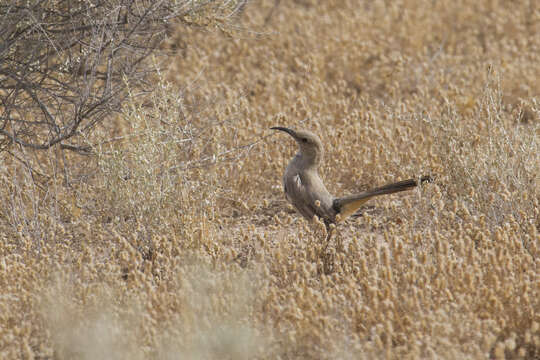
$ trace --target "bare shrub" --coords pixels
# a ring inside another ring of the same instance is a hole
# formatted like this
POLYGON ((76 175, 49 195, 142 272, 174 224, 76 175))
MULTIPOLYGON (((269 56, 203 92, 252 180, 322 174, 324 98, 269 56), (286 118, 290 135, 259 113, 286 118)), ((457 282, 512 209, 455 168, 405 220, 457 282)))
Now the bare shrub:
POLYGON ((100 122, 111 112, 116 111, 123 98, 124 80, 128 79, 133 82, 141 81, 147 72, 142 61, 157 47, 164 35, 167 13, 161 2, 154 4, 137 1, 119 1, 113 0, 94 3, 81 1, 35 2, 18 1, 1 7, 0 17, 3 31, 1 80, 2 123, 0 127, 4 145, 14 143, 35 149, 46 149, 58 143, 63 148, 83 151, 87 148, 66 141, 75 135, 86 132, 100 122))
MULTIPOLYGON (((171 26, 226 29, 242 10, 245 1, 192 2, 188 1, 103 0, 95 1, 18 1, 0 4, 0 152, 11 169, 0 180, 10 191, 2 200, 6 207, 0 210, 7 222, 20 234, 34 239, 35 245, 55 237, 47 231, 45 217, 64 222, 88 206, 77 201, 78 197, 66 190, 65 185, 76 186, 70 171, 80 170, 80 180, 88 179, 95 159, 104 165, 104 144, 108 144, 109 163, 117 159, 119 150, 113 143, 119 143, 118 134, 126 123, 130 131, 146 131, 146 136, 167 136, 142 114, 130 116, 127 112, 143 111, 143 102, 152 103, 153 114, 166 109, 179 110, 181 98, 163 97, 164 91, 152 76, 164 64, 167 54, 160 50, 171 26), (95 158, 72 157, 72 151, 81 154, 95 154, 95 158), (161 60, 149 61, 148 56, 158 51, 161 60), (162 100, 157 109, 155 101, 158 97, 162 100), (122 106, 127 99, 131 103, 127 107, 122 106)), ((175 149, 183 158, 175 174, 192 165, 190 160, 212 162, 213 149, 207 148, 202 154, 194 154, 186 146, 173 149, 154 148, 172 155, 175 149)), ((201 141, 211 135, 211 124, 200 117, 193 120, 191 129, 181 128, 189 142, 194 136, 194 129, 210 128, 200 135, 201 141)), ((152 175, 164 182, 172 176, 165 166, 174 166, 149 157, 157 154, 137 147, 150 163, 159 164, 161 172, 153 171, 152 175)), ((155 201, 132 201, 131 215, 151 214, 155 201), (142 206, 144 210, 132 210, 142 206)), ((149 194, 155 183, 147 181, 148 177, 134 174, 132 180, 144 185, 145 189, 129 190, 129 194, 149 194)), ((99 174, 114 177, 102 181, 110 183, 117 180, 109 170, 99 174)), ((149 196, 163 207, 165 196, 149 196)), ((169 194, 175 187, 167 181, 167 187, 159 192, 169 194)), ((185 139, 174 138, 184 145, 185 139)), ((141 167, 130 167, 135 173, 141 167)), ((178 115, 167 112, 163 116, 178 115)), ((147 162, 139 161, 142 167, 147 162)))
POLYGON ((120 110, 120 106, 126 95, 126 85, 142 90, 151 88, 152 84, 145 81, 152 68, 144 60, 160 46, 172 22, 179 22, 187 26, 221 26, 242 9, 245 1, 194 2, 190 1, 102 0, 94 2, 60 0, 53 2, 16 0, 0 6, 0 150, 15 144, 33 149, 43 150, 58 144, 60 148, 86 153, 91 149, 80 135, 87 134, 98 124, 120 110))

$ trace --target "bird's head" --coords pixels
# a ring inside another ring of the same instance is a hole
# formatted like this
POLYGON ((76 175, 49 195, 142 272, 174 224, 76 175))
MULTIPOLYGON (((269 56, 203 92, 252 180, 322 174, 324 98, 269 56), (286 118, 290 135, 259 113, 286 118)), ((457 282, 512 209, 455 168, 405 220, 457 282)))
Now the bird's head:
POLYGON ((321 141, 317 135, 309 131, 305 130, 301 130, 295 131, 291 129, 284 127, 272 127, 271 129, 275 130, 279 130, 285 132, 291 136, 297 143, 299 147, 299 151, 300 155, 303 159, 309 165, 313 165, 318 166, 323 159, 324 151, 321 141))

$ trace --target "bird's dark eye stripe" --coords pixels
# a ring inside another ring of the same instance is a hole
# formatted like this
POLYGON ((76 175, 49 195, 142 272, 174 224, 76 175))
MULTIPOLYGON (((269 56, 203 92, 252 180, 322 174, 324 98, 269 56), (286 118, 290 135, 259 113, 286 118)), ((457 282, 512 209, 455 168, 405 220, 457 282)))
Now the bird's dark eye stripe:
POLYGON ((302 138, 302 141, 305 143, 308 141, 307 138, 302 138))

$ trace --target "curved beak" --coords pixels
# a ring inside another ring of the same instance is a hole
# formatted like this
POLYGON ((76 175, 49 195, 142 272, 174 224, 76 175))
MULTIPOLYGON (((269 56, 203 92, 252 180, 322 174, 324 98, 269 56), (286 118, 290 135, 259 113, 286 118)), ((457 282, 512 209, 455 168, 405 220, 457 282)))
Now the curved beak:
POLYGON ((292 137, 296 139, 297 136, 295 131, 291 129, 284 127, 272 127, 269 129, 275 130, 279 130, 287 133, 292 136, 292 137))

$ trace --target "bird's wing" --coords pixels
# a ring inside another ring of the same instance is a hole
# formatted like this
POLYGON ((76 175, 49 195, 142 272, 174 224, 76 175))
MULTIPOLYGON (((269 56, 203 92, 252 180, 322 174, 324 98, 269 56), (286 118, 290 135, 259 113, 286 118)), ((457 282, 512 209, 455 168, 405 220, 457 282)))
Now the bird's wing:
POLYGON ((312 177, 308 179, 301 172, 289 177, 285 180, 285 191, 289 200, 303 216, 310 220, 316 215, 327 223, 334 222, 335 211, 332 207, 333 198, 329 193, 320 179, 312 177))
POLYGON ((315 202, 309 195, 309 191, 308 191, 299 174, 295 174, 294 176, 291 176, 285 179, 284 183, 285 191, 288 200, 303 216, 309 220, 312 220, 313 215, 317 214, 315 202))

